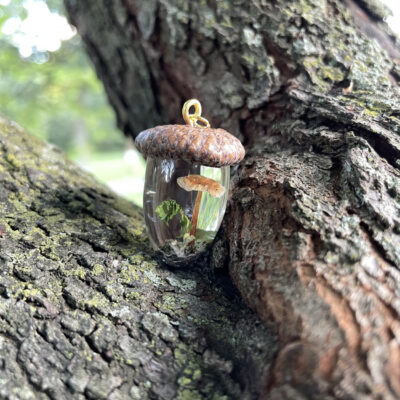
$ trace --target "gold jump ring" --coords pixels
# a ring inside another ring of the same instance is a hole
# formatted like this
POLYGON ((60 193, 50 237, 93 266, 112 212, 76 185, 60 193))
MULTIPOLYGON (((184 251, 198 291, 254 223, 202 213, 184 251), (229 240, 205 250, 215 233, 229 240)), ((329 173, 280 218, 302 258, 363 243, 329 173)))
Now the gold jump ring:
POLYGON ((208 120, 202 117, 201 116, 202 110, 201 103, 196 99, 190 99, 184 103, 182 110, 182 114, 184 119, 187 124, 193 127, 209 128, 210 124, 208 120), (190 114, 190 108, 194 106, 194 113, 190 114))

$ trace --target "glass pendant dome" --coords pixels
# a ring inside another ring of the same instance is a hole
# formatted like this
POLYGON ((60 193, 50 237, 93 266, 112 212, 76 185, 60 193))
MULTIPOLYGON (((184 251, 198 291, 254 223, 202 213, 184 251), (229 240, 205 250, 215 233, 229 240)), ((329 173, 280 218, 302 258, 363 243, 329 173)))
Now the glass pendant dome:
POLYGON ((229 166, 242 160, 244 156, 244 150, 239 140, 222 129, 211 129, 207 120, 201 117, 201 106, 197 100, 193 99, 185 103, 182 114, 188 125, 173 125, 159 126, 140 133, 136 140, 137 149, 148 156, 146 171, 143 203, 145 220, 151 244, 163 262, 173 266, 181 266, 189 264, 205 251, 207 247, 214 239, 223 219, 229 192, 230 172, 229 166), (191 107, 195 108, 194 114, 188 113, 191 107))
POLYGON ((229 189, 230 173, 230 166, 220 168, 191 164, 182 160, 173 160, 149 158, 147 162, 143 204, 145 220, 150 240, 154 249, 160 252, 162 260, 169 264, 184 264, 198 257, 213 240, 221 224, 225 212, 229 189))

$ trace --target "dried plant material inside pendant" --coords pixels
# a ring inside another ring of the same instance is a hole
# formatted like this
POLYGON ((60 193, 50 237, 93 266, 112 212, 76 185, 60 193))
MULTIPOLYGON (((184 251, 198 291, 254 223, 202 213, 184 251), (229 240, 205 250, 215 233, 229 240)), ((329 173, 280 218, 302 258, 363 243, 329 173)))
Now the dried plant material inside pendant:
POLYGON ((169 125, 155 127, 140 133, 135 142, 138 150, 147 155, 147 163, 143 203, 145 220, 151 243, 166 264, 177 266, 182 266, 188 264, 202 254, 213 240, 221 224, 225 211, 229 191, 230 171, 229 166, 242 160, 244 156, 244 148, 238 139, 222 129, 211 129, 208 121, 201 116, 201 105, 197 100, 191 99, 185 103, 182 110, 183 116, 188 125, 169 125), (194 106, 194 114, 189 112, 194 106))

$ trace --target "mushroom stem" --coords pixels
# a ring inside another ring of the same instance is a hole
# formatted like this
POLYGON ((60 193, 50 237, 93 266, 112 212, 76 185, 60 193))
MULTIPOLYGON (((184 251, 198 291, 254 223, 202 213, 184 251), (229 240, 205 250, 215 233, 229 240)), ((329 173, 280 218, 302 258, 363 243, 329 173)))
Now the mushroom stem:
POLYGON ((202 192, 200 190, 197 195, 195 204, 192 217, 191 224, 192 222, 192 227, 190 231, 190 235, 195 236, 196 232, 198 216, 199 212, 200 204, 202 196, 202 192))

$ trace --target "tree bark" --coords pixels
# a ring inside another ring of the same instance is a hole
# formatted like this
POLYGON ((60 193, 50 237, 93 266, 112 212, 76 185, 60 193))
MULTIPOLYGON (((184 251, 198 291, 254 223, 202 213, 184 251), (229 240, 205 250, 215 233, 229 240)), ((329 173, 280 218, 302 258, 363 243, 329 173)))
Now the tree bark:
POLYGON ((221 238, 214 247, 213 264, 228 266, 232 278, 245 300, 267 324, 271 322, 279 339, 279 347, 267 378, 260 369, 256 373, 264 383, 261 398, 283 399, 318 398, 391 399, 400 398, 400 169, 399 42, 384 24, 385 8, 376 0, 274 0, 210 0, 206 1, 154 0, 106 0, 88 1, 64 0, 72 22, 76 25, 116 112, 119 125, 132 138, 141 130, 162 122, 178 122, 183 101, 194 96, 203 103, 204 113, 216 127, 222 127, 237 135, 247 147, 247 158, 234 173, 232 195, 221 238))
POLYGON ((66 399, 118 400, 125 399, 255 399, 263 390, 277 346, 277 339, 241 301, 240 296, 224 275, 210 270, 171 271, 158 265, 152 258, 140 210, 112 193, 72 163, 55 147, 41 143, 14 123, 0 118, 0 398, 6 400, 66 399))

